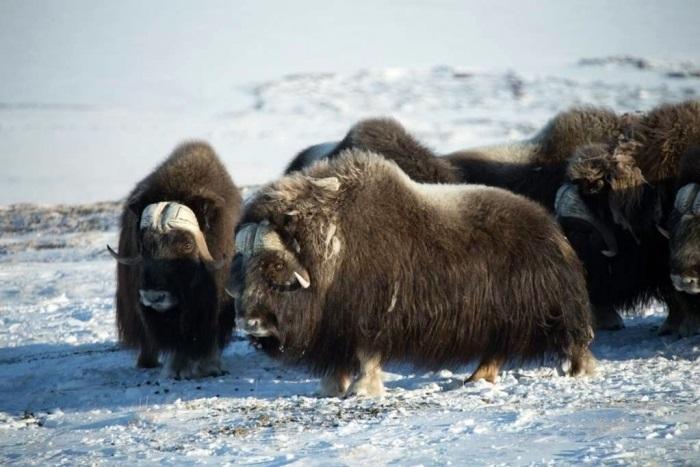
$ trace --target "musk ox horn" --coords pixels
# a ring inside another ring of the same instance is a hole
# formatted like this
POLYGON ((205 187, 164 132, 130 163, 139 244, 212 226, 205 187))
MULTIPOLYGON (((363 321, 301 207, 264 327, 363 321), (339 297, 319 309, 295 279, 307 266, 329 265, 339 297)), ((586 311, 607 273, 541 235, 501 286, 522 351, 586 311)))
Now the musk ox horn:
POLYGON ((566 218, 575 218, 583 221, 593 226, 603 239, 606 245, 606 249, 600 252, 607 257, 613 257, 617 255, 618 251, 618 246, 614 235, 610 229, 594 217, 581 198, 576 185, 568 183, 561 186, 556 194, 555 203, 555 210, 557 219, 566 218))
POLYGON ((695 214, 696 208, 700 208, 697 195, 700 190, 700 185, 691 182, 690 184, 684 185, 677 193, 674 204, 674 208, 680 213, 685 214, 692 209, 695 214))
POLYGON ((209 270, 214 270, 221 269, 225 264, 224 260, 215 261, 210 252, 203 233, 200 227, 194 211, 187 206, 173 201, 165 201, 148 205, 143 211, 141 216, 140 225, 140 229, 149 229, 158 232, 167 232, 171 230, 181 230, 189 232, 193 235, 197 249, 202 260, 209 270))
POLYGON ((136 265, 142 262, 142 257, 140 254, 130 257, 120 255, 116 252, 107 244, 107 248, 112 257, 119 263, 125 265, 131 266, 136 265))

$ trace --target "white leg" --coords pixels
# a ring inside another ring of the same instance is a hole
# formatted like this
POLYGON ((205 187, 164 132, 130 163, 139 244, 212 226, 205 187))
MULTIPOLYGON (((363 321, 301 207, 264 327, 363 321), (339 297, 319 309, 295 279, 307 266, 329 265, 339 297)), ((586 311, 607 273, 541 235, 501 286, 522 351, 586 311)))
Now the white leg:
POLYGON ((382 373, 380 363, 382 358, 377 354, 370 354, 363 352, 359 352, 358 357, 360 364, 360 372, 357 378, 350 386, 347 393, 349 395, 377 397, 375 396, 382 396, 385 392, 384 386, 382 380, 382 373))

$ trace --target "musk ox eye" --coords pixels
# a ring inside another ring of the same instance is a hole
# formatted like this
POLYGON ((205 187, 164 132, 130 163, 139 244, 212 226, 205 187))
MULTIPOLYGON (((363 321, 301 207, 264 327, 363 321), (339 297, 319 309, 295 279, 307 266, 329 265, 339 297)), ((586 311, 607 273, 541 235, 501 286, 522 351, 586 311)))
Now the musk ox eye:
POLYGON ((284 269, 284 265, 281 263, 278 262, 273 265, 274 270, 278 272, 283 270, 284 269))

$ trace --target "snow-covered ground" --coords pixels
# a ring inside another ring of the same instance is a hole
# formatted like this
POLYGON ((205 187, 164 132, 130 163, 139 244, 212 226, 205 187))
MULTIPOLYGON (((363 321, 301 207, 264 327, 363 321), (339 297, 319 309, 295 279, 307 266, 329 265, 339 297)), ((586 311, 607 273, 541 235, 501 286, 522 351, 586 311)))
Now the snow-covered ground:
POLYGON ((319 381, 300 369, 284 367, 254 350, 239 335, 225 352, 226 377, 177 382, 135 367, 135 356, 116 345, 114 322, 114 264, 105 251, 105 243, 116 243, 119 199, 182 139, 203 137, 214 145, 240 186, 260 185, 278 175, 295 152, 307 145, 340 138, 352 123, 367 116, 393 115, 438 152, 527 137, 555 113, 572 105, 605 105, 619 111, 646 110, 660 103, 700 97, 700 35, 696 33, 700 4, 694 1, 652 2, 452 0, 418 3, 411 0, 338 2, 274 2, 270 0, 213 1, 196 5, 166 0, 120 2, 9 0, 0 3, 0 396, 0 464, 183 464, 187 463, 299 465, 378 464, 700 464, 700 336, 683 339, 655 335, 666 311, 656 305, 627 316, 625 331, 598 333, 592 349, 600 362, 597 376, 581 379, 561 377, 549 367, 508 368, 495 385, 482 382, 451 391, 453 380, 469 375, 470 366, 428 373, 400 365, 387 368, 387 395, 382 399, 319 399, 314 394, 319 381))
POLYGON ((403 366, 388 367, 388 394, 382 399, 325 399, 314 396, 318 380, 299 369, 284 367, 250 347, 241 336, 225 351, 226 376, 184 382, 161 378, 158 370, 136 370, 134 354, 117 347, 114 330, 114 263, 103 250, 106 243, 115 243, 118 202, 77 206, 17 206, 0 208, 0 464, 37 464, 41 465, 187 463, 299 465, 434 464, 627 464, 660 465, 700 463, 700 336, 684 339, 655 336, 665 312, 659 306, 627 319, 625 331, 599 333, 592 348, 600 363, 597 376, 580 379, 561 377, 550 367, 509 368, 495 385, 483 382, 450 391, 454 378, 465 378, 473 367, 454 368, 428 373, 403 366))

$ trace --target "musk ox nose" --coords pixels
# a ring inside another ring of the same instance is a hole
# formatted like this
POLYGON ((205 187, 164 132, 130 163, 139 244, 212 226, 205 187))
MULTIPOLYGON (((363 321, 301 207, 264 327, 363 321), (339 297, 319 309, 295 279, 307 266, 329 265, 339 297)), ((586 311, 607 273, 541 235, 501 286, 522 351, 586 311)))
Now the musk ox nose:
POLYGON ((139 292, 141 304, 161 312, 166 311, 173 307, 177 304, 177 300, 170 292, 162 290, 140 289, 139 292))
POLYGON ((240 318, 236 320, 238 328, 242 329, 243 331, 256 337, 266 337, 270 335, 270 331, 264 326, 262 319, 258 318, 240 318))
POLYGON ((672 274, 671 277, 674 288, 679 291, 690 294, 696 294, 700 293, 700 278, 695 276, 682 275, 678 275, 672 274))

